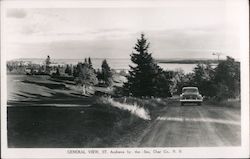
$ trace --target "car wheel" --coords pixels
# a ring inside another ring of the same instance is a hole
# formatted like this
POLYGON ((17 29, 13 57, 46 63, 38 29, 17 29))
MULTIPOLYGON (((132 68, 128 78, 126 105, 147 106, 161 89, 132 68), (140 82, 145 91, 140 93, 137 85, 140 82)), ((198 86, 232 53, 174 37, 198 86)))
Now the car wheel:
POLYGON ((185 103, 181 102, 181 106, 185 105, 183 104, 185 103))
POLYGON ((201 106, 201 102, 199 102, 198 105, 201 106))

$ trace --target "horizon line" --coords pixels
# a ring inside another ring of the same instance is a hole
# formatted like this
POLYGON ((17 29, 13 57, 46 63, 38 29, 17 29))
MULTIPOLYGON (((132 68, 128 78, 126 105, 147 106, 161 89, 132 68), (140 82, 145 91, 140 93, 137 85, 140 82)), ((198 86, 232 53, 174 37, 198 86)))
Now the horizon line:
MULTIPOLYGON (((203 57, 197 58, 187 58, 183 57, 171 58, 164 58, 158 57, 160 58, 154 58, 152 59, 159 60, 178 60, 176 59, 183 60, 201 60, 205 59, 212 60, 217 60, 217 58, 201 58, 203 57)), ((42 57, 37 58, 35 57, 33 58, 32 56, 31 58, 27 57, 24 57, 20 58, 8 59, 7 61, 17 60, 36 59, 46 59, 47 57, 42 58, 42 57)), ((51 58, 52 61, 54 59, 59 60, 83 60, 86 58, 51 58)), ((92 59, 131 59, 129 58, 119 58, 113 57, 115 58, 111 57, 90 57, 92 59)), ((89 57, 86 57, 87 60, 89 57)), ((234 58, 237 59, 239 58, 234 58)), ((224 59, 223 57, 222 59, 224 59)))

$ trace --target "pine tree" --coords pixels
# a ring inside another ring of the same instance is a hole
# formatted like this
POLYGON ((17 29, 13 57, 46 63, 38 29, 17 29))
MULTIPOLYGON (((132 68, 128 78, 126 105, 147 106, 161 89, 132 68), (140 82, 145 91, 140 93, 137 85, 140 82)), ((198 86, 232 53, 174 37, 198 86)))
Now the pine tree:
POLYGON ((102 76, 104 83, 105 81, 106 86, 107 86, 111 85, 112 81, 112 73, 110 68, 106 60, 107 59, 104 59, 101 66, 102 68, 102 76))
POLYGON ((160 72, 159 67, 155 64, 154 60, 149 52, 148 53, 149 44, 145 38, 143 33, 142 35, 141 33, 141 38, 137 39, 137 43, 135 45, 134 49, 136 53, 132 52, 131 56, 131 60, 134 64, 136 66, 130 66, 130 69, 129 74, 127 78, 128 82, 124 84, 125 91, 129 94, 133 96, 140 97, 147 97, 155 96, 157 90, 156 79, 157 81, 157 76, 160 72))
POLYGON ((70 66, 68 65, 67 64, 65 71, 66 74, 71 75, 72 75, 72 70, 70 66))
POLYGON ((92 63, 90 56, 88 59, 88 63, 90 67, 94 67, 92 65, 92 63))
POLYGON ((50 70, 51 70, 50 66, 51 62, 50 56, 48 55, 45 61, 45 73, 50 74, 50 70))
POLYGON ((60 76, 60 71, 58 67, 57 67, 55 75, 58 76, 60 76))
POLYGON ((79 76, 79 67, 78 69, 79 65, 75 65, 77 66, 73 66, 73 75, 75 78, 79 76))

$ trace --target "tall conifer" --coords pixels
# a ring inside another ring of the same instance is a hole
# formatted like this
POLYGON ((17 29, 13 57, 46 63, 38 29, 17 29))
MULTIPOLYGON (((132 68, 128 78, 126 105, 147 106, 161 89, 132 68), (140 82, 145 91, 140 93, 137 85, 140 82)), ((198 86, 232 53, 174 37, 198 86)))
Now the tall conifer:
POLYGON ((146 40, 143 33, 140 38, 141 39, 137 39, 137 43, 135 45, 134 50, 137 52, 132 52, 131 57, 131 61, 132 61, 134 65, 132 67, 130 64, 130 69, 128 77, 127 76, 128 81, 124 85, 126 92, 133 96, 139 97, 154 96, 156 87, 155 82, 155 78, 159 72, 159 70, 157 64, 155 64, 154 60, 148 50, 150 44, 147 42, 147 38, 146 40))

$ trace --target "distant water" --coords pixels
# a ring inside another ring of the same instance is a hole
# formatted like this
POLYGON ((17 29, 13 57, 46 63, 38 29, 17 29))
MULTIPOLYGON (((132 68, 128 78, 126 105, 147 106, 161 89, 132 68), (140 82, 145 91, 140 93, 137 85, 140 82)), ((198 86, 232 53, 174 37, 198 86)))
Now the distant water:
MULTIPOLYGON (((170 63, 159 63, 158 65, 165 70, 173 70, 182 69, 185 73, 189 73, 192 72, 192 71, 196 65, 197 64, 188 64, 170 63)), ((129 65, 133 65, 130 59, 106 59, 109 65, 112 69, 121 70, 126 70, 130 69, 129 65)), ((79 62, 84 62, 84 59, 53 59, 51 60, 53 65, 64 65, 69 64, 75 65, 79 62)), ((97 58, 93 58, 92 61, 93 67, 96 69, 100 69, 101 67, 102 61, 105 59, 97 58)), ((17 61, 21 61, 30 62, 36 64, 44 64, 45 59, 21 59, 17 61)))
POLYGON ((172 71, 181 69, 185 72, 183 73, 191 73, 197 64, 187 64, 171 63, 159 63, 158 65, 165 70, 170 70, 172 71))

